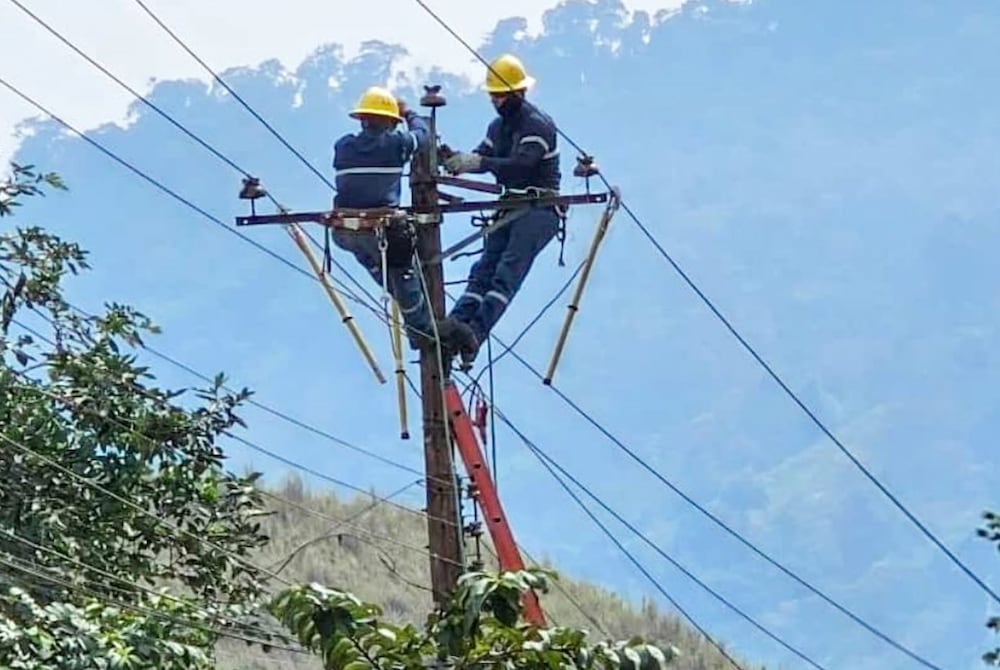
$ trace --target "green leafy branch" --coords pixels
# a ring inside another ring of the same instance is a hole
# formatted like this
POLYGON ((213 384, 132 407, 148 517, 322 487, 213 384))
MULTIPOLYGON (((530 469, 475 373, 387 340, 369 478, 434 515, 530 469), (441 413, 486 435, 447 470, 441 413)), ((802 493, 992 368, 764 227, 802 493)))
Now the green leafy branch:
POLYGON ((574 670, 662 670, 680 654, 672 645, 658 646, 637 637, 626 641, 588 643, 586 631, 562 627, 538 628, 524 621, 522 599, 529 590, 546 592, 551 572, 536 570, 498 573, 470 572, 462 576, 454 595, 443 612, 431 614, 423 631, 411 625, 398 626, 381 620, 382 611, 375 605, 362 602, 353 595, 316 584, 300 585, 282 591, 271 603, 269 609, 299 640, 300 644, 321 656, 326 670, 404 670, 435 666, 458 670, 479 670, 484 668, 574 670))

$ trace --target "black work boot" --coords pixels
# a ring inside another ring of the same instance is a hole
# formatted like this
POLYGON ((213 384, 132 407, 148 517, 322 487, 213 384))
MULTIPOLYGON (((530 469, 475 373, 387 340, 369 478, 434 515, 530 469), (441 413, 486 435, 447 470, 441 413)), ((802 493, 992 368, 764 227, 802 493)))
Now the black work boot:
POLYGON ((471 368, 473 362, 478 352, 480 345, 478 338, 472 328, 466 323, 452 319, 453 325, 452 324, 453 331, 452 338, 458 351, 461 356, 464 370, 471 368))

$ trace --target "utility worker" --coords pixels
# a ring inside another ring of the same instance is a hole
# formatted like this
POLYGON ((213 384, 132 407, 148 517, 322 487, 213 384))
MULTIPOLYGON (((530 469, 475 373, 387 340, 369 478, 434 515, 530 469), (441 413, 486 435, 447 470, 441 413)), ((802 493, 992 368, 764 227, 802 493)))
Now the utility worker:
MULTIPOLYGON (((429 127, 421 118, 385 88, 374 86, 365 91, 349 116, 360 121, 360 132, 343 136, 335 143, 333 161, 338 192, 334 199, 334 208, 369 209, 399 207, 403 168, 416 152, 430 143, 429 127), (396 127, 404 118, 409 130, 396 127)), ((434 343, 434 332, 430 308, 425 300, 420 277, 413 263, 414 239, 408 223, 400 222, 385 227, 387 277, 386 282, 389 292, 399 304, 411 349, 419 349, 421 344, 434 343)), ((381 287, 383 283, 382 253, 377 235, 372 231, 359 231, 337 228, 332 233, 335 244, 353 254, 381 287)))
MULTIPOLYGON (((505 197, 531 195, 558 195, 561 178, 556 126, 551 118, 525 99, 527 91, 535 82, 515 55, 505 54, 492 62, 487 72, 485 88, 498 115, 488 126, 485 138, 473 152, 457 152, 446 158, 443 165, 453 174, 490 172, 506 192, 505 197)), ((555 205, 497 212, 499 217, 509 217, 510 221, 486 237, 481 258, 472 266, 465 291, 451 311, 442 332, 468 364, 474 359, 479 349, 520 288, 536 257, 558 232, 561 216, 555 205)))

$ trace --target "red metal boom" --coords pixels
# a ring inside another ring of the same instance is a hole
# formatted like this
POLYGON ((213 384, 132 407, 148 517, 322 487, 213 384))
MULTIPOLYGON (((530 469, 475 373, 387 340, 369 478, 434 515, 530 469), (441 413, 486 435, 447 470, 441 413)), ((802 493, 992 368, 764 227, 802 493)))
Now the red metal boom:
MULTIPOLYGON (((505 515, 494 484, 475 434, 474 426, 466 411, 460 395, 453 382, 448 381, 445 388, 445 401, 456 443, 469 476, 476 486, 479 494, 477 498, 499 558, 501 571, 516 571, 524 569, 524 563, 505 515)), ((532 590, 524 595, 525 614, 528 621, 540 627, 546 624, 537 596, 532 590)))

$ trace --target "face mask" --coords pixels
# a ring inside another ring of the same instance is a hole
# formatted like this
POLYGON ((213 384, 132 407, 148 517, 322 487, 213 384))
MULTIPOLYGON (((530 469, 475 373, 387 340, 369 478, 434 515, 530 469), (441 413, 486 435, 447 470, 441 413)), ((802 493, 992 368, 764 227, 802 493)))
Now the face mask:
POLYGON ((498 113, 502 116, 507 117, 514 115, 522 109, 523 99, 521 95, 507 95, 501 104, 497 108, 498 113))

